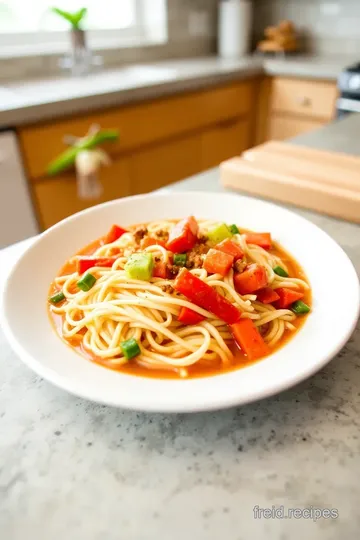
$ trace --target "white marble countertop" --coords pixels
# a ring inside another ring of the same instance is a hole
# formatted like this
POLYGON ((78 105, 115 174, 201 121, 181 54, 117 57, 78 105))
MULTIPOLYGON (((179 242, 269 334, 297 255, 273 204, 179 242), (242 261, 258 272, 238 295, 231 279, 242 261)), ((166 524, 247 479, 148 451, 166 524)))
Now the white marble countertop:
MULTIPOLYGON (((312 378, 277 396, 246 406, 217 412, 188 415, 143 414, 96 405, 70 395, 54 387, 31 372, 11 350, 0 329, 0 536, 5 540, 185 540, 250 540, 340 540, 356 540, 360 527, 360 486, 359 482, 360 456, 360 329, 359 324, 353 337, 335 359, 312 378), (253 507, 270 508, 274 506, 283 508, 332 508, 338 510, 338 519, 255 519, 253 507)), ((360 226, 299 209, 293 209, 326 230, 346 251, 360 275, 360 226)), ((353 136, 360 120, 359 115, 308 136, 299 137, 296 142, 320 147, 330 143, 339 131, 338 144, 346 144, 345 132, 354 140, 350 151, 360 154, 360 144, 353 136)), ((217 168, 164 189, 221 191, 217 168)), ((32 239, 0 252, 0 289, 9 268, 32 239)), ((342 311, 336 308, 342 297, 334 298, 334 324, 342 311)))
POLYGON ((336 80, 340 72, 347 66, 354 62, 354 58, 340 55, 331 57, 315 56, 297 56, 281 59, 250 56, 240 60, 224 60, 216 57, 212 57, 166 61, 147 64, 132 65, 116 69, 100 71, 81 78, 73 78, 66 76, 34 80, 18 81, 0 85, 0 127, 11 127, 61 116, 79 113, 98 108, 113 106, 187 90, 192 90, 223 82, 256 76, 265 73, 272 75, 281 75, 293 77, 336 80))

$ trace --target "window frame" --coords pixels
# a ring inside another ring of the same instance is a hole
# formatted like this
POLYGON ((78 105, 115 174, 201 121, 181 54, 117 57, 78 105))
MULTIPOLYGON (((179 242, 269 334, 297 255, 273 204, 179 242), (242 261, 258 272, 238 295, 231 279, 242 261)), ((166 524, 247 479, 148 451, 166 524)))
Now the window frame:
MULTIPOLYGON (((135 0, 135 5, 136 21, 134 25, 125 28, 86 30, 87 42, 90 49, 98 50, 105 49, 117 48, 156 43, 164 43, 167 39, 166 0, 157 0, 162 10, 160 17, 163 26, 154 32, 149 26, 147 0, 135 0)), ((0 57, 5 56, 25 56, 33 54, 39 54, 44 55, 62 52, 66 52, 70 47, 69 30, 62 31, 31 32, 8 33, 10 34, 0 34, 0 57)))

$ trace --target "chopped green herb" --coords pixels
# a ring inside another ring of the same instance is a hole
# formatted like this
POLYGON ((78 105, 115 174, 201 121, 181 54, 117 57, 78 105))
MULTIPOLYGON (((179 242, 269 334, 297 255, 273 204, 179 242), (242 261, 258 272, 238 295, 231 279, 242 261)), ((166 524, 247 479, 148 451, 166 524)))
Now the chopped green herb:
POLYGON ((289 275, 282 267, 278 266, 274 267, 276 268, 273 268, 274 273, 282 277, 289 277, 289 275))
POLYGON ((239 230, 238 227, 234 224, 233 224, 228 227, 230 231, 233 235, 238 234, 239 234, 239 230))
POLYGON ((50 297, 49 298, 49 302, 51 302, 53 304, 57 304, 65 300, 65 296, 63 292, 61 290, 50 297))
POLYGON ((298 300, 293 303, 290 308, 295 314, 300 315, 306 314, 310 312, 310 307, 306 304, 300 300, 298 300))
POLYGON ((126 359, 131 359, 140 354, 141 352, 140 348, 137 342, 134 338, 132 338, 127 340, 120 343, 120 346, 123 353, 126 359))
POLYGON ((173 259, 174 265, 179 266, 185 266, 186 264, 187 257, 186 254, 175 254, 173 259))
POLYGON ((78 288, 85 292, 89 291, 94 285, 96 281, 96 279, 91 273, 87 272, 77 283, 78 288))

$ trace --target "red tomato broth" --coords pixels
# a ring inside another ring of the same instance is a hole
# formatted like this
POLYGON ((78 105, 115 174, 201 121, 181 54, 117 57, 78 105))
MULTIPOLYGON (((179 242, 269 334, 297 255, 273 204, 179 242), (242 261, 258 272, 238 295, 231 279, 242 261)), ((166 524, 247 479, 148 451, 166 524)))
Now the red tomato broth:
MULTIPOLYGON (((142 366, 136 362, 136 358, 119 367, 114 367, 110 361, 96 356, 83 347, 82 342, 76 337, 70 340, 63 338, 61 329, 63 321, 63 316, 53 313, 49 304, 48 310, 50 319, 57 333, 67 345, 89 360, 109 369, 125 374, 150 378, 172 379, 179 380, 179 374, 178 369, 169 367, 162 369, 142 366)), ((235 342, 229 345, 234 357, 227 365, 223 365, 220 359, 215 361, 201 360, 195 364, 187 367, 188 379, 207 377, 228 373, 264 360, 268 356, 255 360, 251 360, 245 355, 235 342)), ((307 277, 298 262, 275 241, 268 252, 278 257, 285 263, 291 276, 307 281, 307 277)), ((292 323, 296 328, 295 332, 286 330, 280 341, 271 348, 271 354, 285 346, 301 328, 307 319, 308 315, 297 316, 292 323)), ((75 256, 92 256, 98 248, 104 245, 105 235, 78 251, 75 256)), ((76 271, 76 260, 72 261, 68 260, 58 273, 57 277, 70 274, 76 271)), ((311 289, 304 292, 303 301, 311 307, 311 289)), ((59 287, 53 282, 50 287, 49 296, 58 291, 59 287)), ((134 225, 128 228, 129 232, 139 225, 134 225)), ((241 233, 248 230, 239 228, 241 233)), ((178 220, 170 220, 175 222, 178 220)))

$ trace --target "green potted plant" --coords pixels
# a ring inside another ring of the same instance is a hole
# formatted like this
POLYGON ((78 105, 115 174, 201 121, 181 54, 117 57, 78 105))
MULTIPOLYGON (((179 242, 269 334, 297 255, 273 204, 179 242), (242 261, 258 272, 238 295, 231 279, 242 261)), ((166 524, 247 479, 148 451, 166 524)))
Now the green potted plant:
POLYGON ((87 13, 87 8, 84 7, 75 12, 69 12, 53 6, 52 10, 55 14, 67 21, 70 25, 71 51, 71 57, 69 62, 65 62, 65 67, 71 67, 73 74, 78 75, 86 73, 89 69, 91 62, 91 55, 86 42, 86 33, 83 27, 83 23, 87 13))

